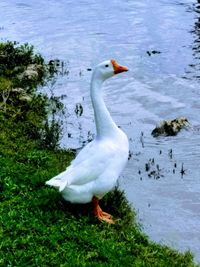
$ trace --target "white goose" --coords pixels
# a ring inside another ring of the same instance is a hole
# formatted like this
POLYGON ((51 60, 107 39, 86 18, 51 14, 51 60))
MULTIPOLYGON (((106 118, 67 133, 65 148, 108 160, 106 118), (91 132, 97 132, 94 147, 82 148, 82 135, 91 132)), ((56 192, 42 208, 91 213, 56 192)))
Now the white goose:
POLYGON ((58 188, 64 199, 72 203, 87 203, 92 202, 94 206, 94 215, 100 220, 106 221, 108 223, 114 223, 110 214, 102 211, 99 205, 99 200, 107 193, 114 188, 117 180, 127 161, 128 157, 129 146, 127 137, 123 131, 119 129, 111 117, 107 109, 103 100, 101 87, 104 81, 115 74, 128 71, 128 67, 121 66, 114 60, 109 60, 101 63, 95 67, 91 81, 91 87, 90 91, 94 112, 97 134, 95 139, 84 147, 66 170, 53 178, 46 182, 46 184, 58 188))

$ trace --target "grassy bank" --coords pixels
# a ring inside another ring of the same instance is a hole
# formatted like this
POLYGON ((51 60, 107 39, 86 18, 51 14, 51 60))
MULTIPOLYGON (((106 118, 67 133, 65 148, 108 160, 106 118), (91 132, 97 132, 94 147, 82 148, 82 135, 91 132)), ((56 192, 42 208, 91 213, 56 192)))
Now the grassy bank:
MULTIPOLYGON (((116 217, 116 225, 101 223, 93 217, 91 205, 71 205, 63 201, 61 197, 57 191, 44 185, 45 181, 64 170, 74 156, 70 151, 58 149, 59 133, 59 126, 55 120, 48 121, 49 111, 57 112, 52 107, 57 103, 60 109, 61 105, 57 99, 53 101, 46 96, 37 93, 36 87, 49 79, 49 66, 45 64, 42 58, 31 51, 26 63, 22 64, 21 69, 16 69, 16 63, 13 67, 8 63, 3 73, 1 66, 0 85, 1 92, 0 99, 0 235, 0 266, 104 266, 166 266, 183 267, 195 266, 190 253, 182 254, 168 247, 159 245, 152 242, 142 233, 137 224, 134 211, 132 211, 123 193, 118 190, 112 192, 102 200, 102 207, 116 217), (40 65, 41 75, 35 73, 32 77, 26 77, 27 69, 30 69, 30 65, 40 65), (40 58, 39 64, 33 60, 40 58), (25 79, 25 84, 21 83, 21 78, 25 79), (15 88, 21 88, 18 92, 15 88)), ((26 54, 31 48, 18 48, 21 54, 26 54)), ((0 66, 1 64, 1 57, 5 48, 1 50, 3 43, 0 47, 0 66)), ((13 55, 18 47, 14 45, 13 55)))

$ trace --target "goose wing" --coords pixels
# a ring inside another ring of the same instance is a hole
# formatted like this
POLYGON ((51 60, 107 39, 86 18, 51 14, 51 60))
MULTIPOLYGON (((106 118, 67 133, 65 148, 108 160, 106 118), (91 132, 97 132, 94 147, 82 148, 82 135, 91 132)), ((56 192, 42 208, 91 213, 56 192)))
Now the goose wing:
POLYGON ((97 179, 113 161, 116 153, 116 146, 111 142, 99 142, 95 140, 90 143, 82 150, 80 152, 77 156, 72 162, 70 166, 63 172, 57 176, 48 181, 47 184, 59 187, 59 191, 63 191, 66 186, 73 185, 82 185, 97 179))

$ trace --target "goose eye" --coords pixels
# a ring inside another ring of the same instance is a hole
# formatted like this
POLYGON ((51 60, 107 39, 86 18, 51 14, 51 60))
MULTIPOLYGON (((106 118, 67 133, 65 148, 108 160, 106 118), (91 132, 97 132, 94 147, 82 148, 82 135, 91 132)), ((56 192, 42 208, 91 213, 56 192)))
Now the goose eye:
POLYGON ((105 67, 109 67, 108 63, 107 65, 106 63, 105 67))

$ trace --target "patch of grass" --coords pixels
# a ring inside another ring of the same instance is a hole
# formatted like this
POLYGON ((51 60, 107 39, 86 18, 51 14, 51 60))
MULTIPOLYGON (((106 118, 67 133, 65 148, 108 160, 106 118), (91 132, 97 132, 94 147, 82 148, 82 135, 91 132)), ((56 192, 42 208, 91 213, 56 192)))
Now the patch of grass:
MULTIPOLYGON (((12 101, 4 103, 5 91, 0 98, 1 107, 0 112, 0 266, 17 266, 22 267, 33 266, 58 266, 62 267, 75 266, 127 266, 146 267, 151 266, 176 267, 195 267, 191 253, 180 253, 166 246, 159 245, 150 241, 148 237, 142 233, 135 219, 135 212, 131 208, 126 199, 123 192, 117 189, 110 193, 101 202, 101 207, 113 215, 117 224, 109 225, 98 221, 93 217, 91 204, 85 205, 73 205, 65 202, 56 190, 45 186, 45 181, 49 179, 65 169, 75 155, 71 152, 59 149, 56 144, 58 139, 51 139, 52 132, 58 134, 52 138, 59 138, 58 127, 51 131, 45 123, 48 116, 48 110, 40 108, 42 112, 41 119, 37 119, 39 107, 45 106, 48 99, 42 95, 39 97, 41 101, 34 106, 29 99, 23 100, 18 99, 21 105, 24 100, 25 109, 20 110, 22 117, 13 116, 18 110, 20 105, 15 107, 12 101), (37 132, 32 132, 30 125, 35 125, 37 132), (54 145, 48 146, 54 140, 54 145), (12 106, 13 113, 9 111, 12 106)), ((0 80, 0 88, 4 91, 14 83, 12 78, 14 74, 11 67, 21 63, 17 56, 12 58, 8 52, 4 58, 8 71, 2 69, 5 73, 0 80)), ((34 58, 32 51, 26 47, 25 51, 34 58)), ((32 98, 37 99, 38 93, 32 91, 32 98)), ((24 63, 28 59, 23 55, 24 63)), ((11 49, 12 55, 17 51, 11 49)), ((2 53, 0 53, 0 64, 2 59, 2 53)), ((0 51, 4 45, 0 44, 0 51)))
POLYGON ((0 266, 146 266, 175 266, 180 267, 191 266, 195 266, 190 253, 182 254, 167 247, 156 244, 152 242, 142 233, 135 220, 135 214, 131 209, 123 193, 117 189, 106 196, 101 202, 103 208, 113 214, 116 219, 116 225, 109 225, 99 222, 93 217, 91 205, 72 205, 63 201, 59 193, 55 190, 44 185, 45 181, 63 170, 73 157, 73 154, 68 151, 57 151, 41 150, 35 149, 33 143, 30 149, 19 147, 19 151, 23 151, 22 154, 13 151, 13 156, 4 154, 0 159, 1 172, 0 173, 0 189, 1 193, 0 212, 1 229, 0 232, 0 266))

